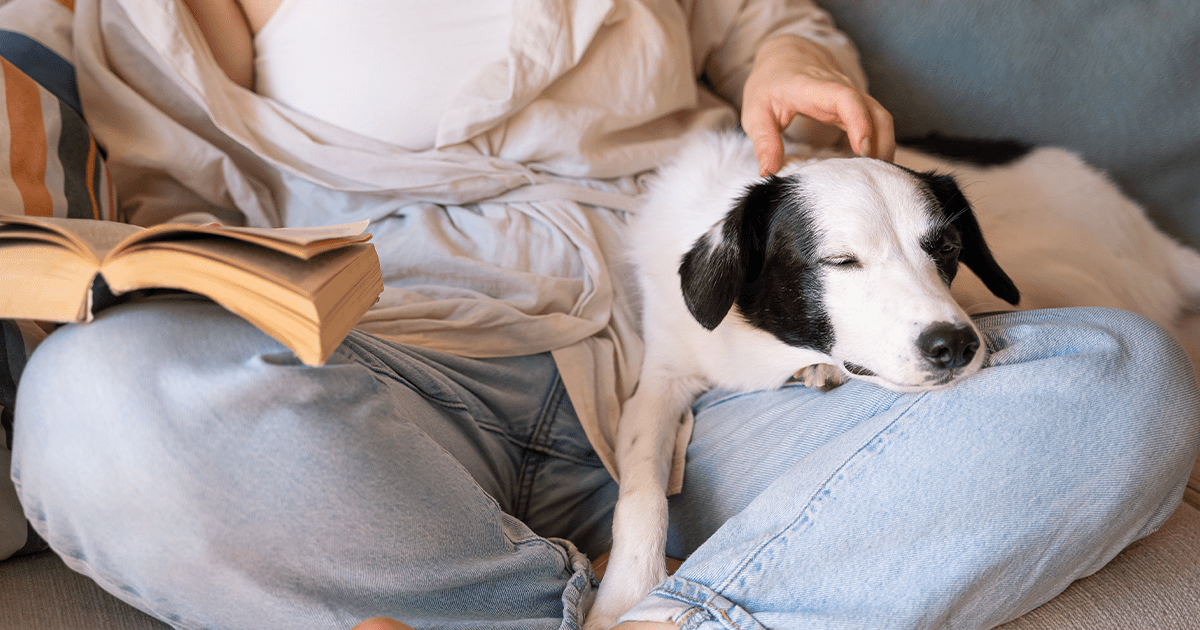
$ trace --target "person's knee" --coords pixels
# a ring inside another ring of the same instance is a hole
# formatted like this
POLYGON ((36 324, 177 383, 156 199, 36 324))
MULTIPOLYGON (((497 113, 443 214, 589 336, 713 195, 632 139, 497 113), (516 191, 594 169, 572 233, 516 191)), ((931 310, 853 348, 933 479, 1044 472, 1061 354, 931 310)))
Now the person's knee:
POLYGON ((1200 395, 1197 390, 1197 380, 1191 362, 1177 339, 1161 326, 1135 313, 1111 309, 1095 309, 1091 312, 1094 326, 1102 327, 1114 342, 1088 358, 1096 369, 1105 373, 1106 385, 1122 389, 1128 401, 1130 411, 1143 410, 1142 418, 1176 418, 1185 420, 1184 425, 1195 429, 1197 415, 1200 411, 1200 395))
POLYGON ((1178 341, 1165 329, 1143 316, 1127 311, 1105 308, 1080 308, 1031 313, 1035 323, 1048 325, 1024 341, 1024 347, 1019 353, 1066 359, 1052 364, 1053 376, 1063 387, 1077 387, 1081 390, 1097 387, 1118 388, 1129 402, 1158 406, 1165 402, 1168 407, 1196 408, 1196 379, 1188 358, 1178 341))
MULTIPOLYGON (((203 382, 194 382, 195 370, 181 354, 180 336, 212 335, 215 326, 230 324, 227 314, 210 304, 182 302, 170 305, 136 306, 109 310, 93 322, 63 327, 51 334, 32 355, 19 382, 15 407, 12 473, 22 499, 36 526, 53 545, 74 535, 73 527, 54 532, 56 524, 87 524, 144 499, 144 495, 171 491, 171 462, 178 459, 173 430, 192 413, 203 413, 203 382), (168 399, 180 391, 193 391, 187 408, 168 399), (201 324, 206 317, 214 321, 201 324)), ((194 346, 215 341, 201 337, 188 345, 194 346)))
POLYGON ((1029 403, 1027 410, 1055 428, 1052 434, 1063 441, 1051 448, 1057 451, 1068 451, 1081 468, 1098 471, 1117 495, 1147 493, 1176 485, 1178 480, 1186 477, 1200 447, 1200 396, 1190 362, 1177 341, 1160 326, 1139 315, 1126 311, 1102 308, 1081 308, 1027 312, 1002 317, 989 335, 996 349, 995 365, 1003 369, 1005 396, 1017 396, 1029 403))
POLYGON ((1083 354, 1083 373, 1075 375, 1084 403, 1092 405, 1091 423, 1085 418, 1082 430, 1097 433, 1115 446, 1109 453, 1115 458, 1104 463, 1116 471, 1125 470, 1127 474, 1114 476, 1129 480, 1128 492, 1154 494, 1154 488, 1170 495, 1185 481, 1200 448, 1200 394, 1191 362, 1177 340, 1162 327, 1137 314, 1111 309, 1096 309, 1089 311, 1090 326, 1101 329, 1112 341, 1083 354))
POLYGON ((170 308, 149 307, 117 309, 104 314, 92 322, 61 327, 47 338, 31 356, 19 383, 16 410, 16 436, 39 434, 39 444, 93 430, 103 430, 89 421, 98 411, 119 407, 134 417, 141 415, 130 405, 136 405, 144 392, 163 376, 163 366, 175 356, 170 308))

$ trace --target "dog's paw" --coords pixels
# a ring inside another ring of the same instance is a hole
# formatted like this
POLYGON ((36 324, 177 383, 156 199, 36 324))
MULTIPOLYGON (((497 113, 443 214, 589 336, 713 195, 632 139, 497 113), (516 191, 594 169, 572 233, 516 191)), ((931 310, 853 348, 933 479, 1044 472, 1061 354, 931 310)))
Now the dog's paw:
POLYGON ((593 608, 593 612, 589 614, 583 626, 583 630, 609 630, 616 625, 620 615, 602 614, 598 614, 593 608))
POLYGON ((806 387, 827 391, 843 384, 849 380, 849 376, 842 370, 830 364, 816 364, 805 367, 795 373, 795 378, 803 382, 806 387))
POLYGON ((656 561, 644 561, 632 563, 610 560, 594 604, 589 612, 583 630, 607 630, 615 626, 619 618, 640 602, 660 582, 667 577, 666 565, 663 557, 659 556, 656 561))

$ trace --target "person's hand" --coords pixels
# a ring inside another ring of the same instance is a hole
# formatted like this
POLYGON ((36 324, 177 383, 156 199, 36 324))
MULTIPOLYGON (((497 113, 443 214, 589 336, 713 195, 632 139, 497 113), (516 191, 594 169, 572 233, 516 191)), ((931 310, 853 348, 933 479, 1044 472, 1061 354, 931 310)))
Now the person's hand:
POLYGON ((895 141, 892 118, 888 111, 872 97, 855 87, 826 49, 804 38, 789 35, 767 41, 757 52, 754 64, 743 90, 742 127, 753 143, 762 175, 772 174, 781 167, 783 156, 782 132, 796 115, 804 115, 823 123, 834 125, 847 133, 851 148, 857 155, 890 160, 894 157, 895 141))
POLYGON ((356 626, 351 630, 413 630, 410 626, 388 618, 380 617, 374 617, 365 620, 356 626))

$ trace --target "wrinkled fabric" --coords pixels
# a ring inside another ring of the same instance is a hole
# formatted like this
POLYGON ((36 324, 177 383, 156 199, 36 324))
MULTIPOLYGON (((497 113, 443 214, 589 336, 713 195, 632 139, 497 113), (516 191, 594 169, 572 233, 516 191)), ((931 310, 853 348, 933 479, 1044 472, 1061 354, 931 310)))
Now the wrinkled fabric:
MULTIPOLYGON (((47 338, 24 368, 17 406, 12 475, 30 521, 72 569, 90 577, 112 594, 182 630, 286 628, 292 630, 347 628, 371 615, 389 616, 421 629, 500 630, 578 630, 598 584, 586 560, 608 548, 618 488, 588 444, 548 355, 475 360, 397 344, 353 331, 325 367, 302 366, 280 343, 209 301, 173 299, 143 301, 106 310, 91 324, 66 326, 47 338)), ((1045 602, 1163 523, 1178 504, 1200 445, 1200 395, 1186 356, 1167 332, 1136 314, 1110 309, 1062 309, 983 316, 976 322, 992 350, 985 370, 944 392, 897 393, 856 379, 828 393, 794 384, 766 392, 709 391, 694 404, 696 422, 684 491, 671 500, 667 553, 688 561, 629 613, 628 619, 675 622, 683 629, 779 628, 844 629, 991 628, 1045 602)))
POLYGON ((590 439, 612 472, 612 440, 622 401, 633 391, 642 350, 620 252, 624 212, 636 209, 641 176, 666 160, 689 132, 734 124, 736 103, 760 42, 786 32, 809 37, 829 47, 851 78, 865 83, 852 46, 811 2, 760 0, 615 0, 567 4, 550 0, 515 0, 508 60, 490 65, 440 120, 434 150, 412 152, 332 126, 234 85, 218 68, 188 10, 177 0, 80 0, 76 2, 74 32, 81 99, 92 130, 105 148, 122 207, 134 223, 154 224, 188 213, 206 213, 222 220, 262 226, 309 226, 370 219, 384 268, 385 292, 359 328, 391 340, 480 358, 552 352, 590 439))

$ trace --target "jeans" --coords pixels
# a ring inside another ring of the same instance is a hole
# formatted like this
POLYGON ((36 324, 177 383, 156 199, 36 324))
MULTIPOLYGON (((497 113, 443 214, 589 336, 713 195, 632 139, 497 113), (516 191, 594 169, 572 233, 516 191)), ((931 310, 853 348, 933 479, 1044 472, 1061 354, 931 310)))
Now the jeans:
MULTIPOLYGON (((398 345, 353 332, 325 367, 306 367, 256 329, 208 302, 164 299, 109 309, 92 323, 59 329, 33 354, 18 391, 13 476, 29 519, 67 563, 125 601, 179 628, 346 628, 371 615, 391 616, 419 628, 577 628, 597 585, 588 560, 607 548, 616 487, 588 444, 548 356, 469 359, 398 345)), ((1200 443, 1200 396, 1184 354, 1163 331, 1136 315, 1101 308, 993 315, 978 321, 994 352, 985 371, 946 391, 904 395, 854 381, 825 394, 796 385, 758 393, 711 392, 698 399, 683 492, 672 498, 669 552, 688 561, 626 618, 673 621, 687 628, 986 628, 1021 615, 1105 564, 1129 543, 1154 531, 1176 507, 1200 443)))

